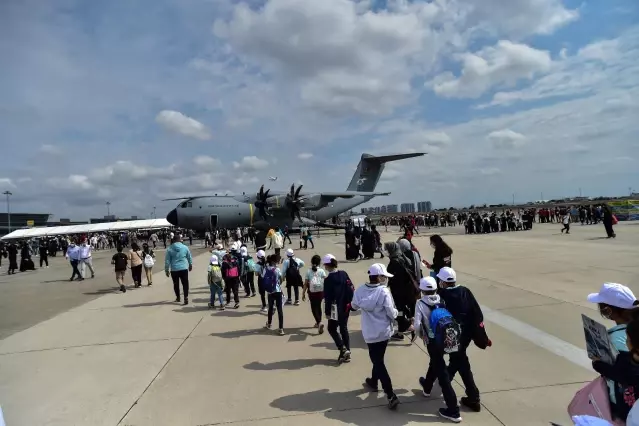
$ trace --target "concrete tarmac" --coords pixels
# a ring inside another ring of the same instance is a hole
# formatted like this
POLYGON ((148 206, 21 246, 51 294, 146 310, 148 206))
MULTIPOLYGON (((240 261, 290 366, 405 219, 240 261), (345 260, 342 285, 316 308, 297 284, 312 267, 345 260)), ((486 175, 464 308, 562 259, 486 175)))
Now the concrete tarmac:
MULTIPOLYGON (((259 297, 243 299, 240 310, 210 311, 206 306, 210 294, 205 282, 208 253, 197 256, 190 282, 193 290, 189 307, 175 304, 169 279, 157 272, 152 288, 135 289, 124 294, 110 293, 70 309, 0 341, 0 400, 8 425, 267 425, 405 425, 423 423, 448 423, 435 415, 444 402, 435 396, 423 398, 417 380, 427 369, 428 358, 421 343, 392 342, 386 354, 386 364, 402 403, 397 412, 388 412, 383 394, 370 394, 361 385, 372 369, 360 330, 360 315, 354 314, 349 322, 353 361, 338 367, 336 350, 329 334, 317 335, 308 303, 284 307, 285 337, 263 329, 266 318, 259 311, 259 297)), ((565 408, 577 390, 596 376, 585 357, 581 312, 609 326, 585 298, 607 280, 626 284, 639 294, 639 225, 619 224, 616 239, 605 240, 603 226, 573 226, 571 235, 560 235, 558 225, 536 225, 533 231, 483 235, 448 235, 444 237, 454 250, 453 261, 460 282, 472 289, 484 309, 487 330, 495 345, 484 352, 471 347, 470 359, 482 399, 482 413, 461 412, 465 423, 476 425, 571 425, 565 408)), ((332 253, 343 259, 343 238, 328 234, 316 239, 316 249, 296 252, 307 264, 314 253, 332 253)), ((355 282, 363 284, 370 261, 341 264, 355 282)), ((414 239, 424 258, 433 256, 425 233, 414 239)), ((457 376, 455 386, 459 398, 465 394, 457 376)), ((397 239, 397 233, 383 234, 384 240, 397 239)))

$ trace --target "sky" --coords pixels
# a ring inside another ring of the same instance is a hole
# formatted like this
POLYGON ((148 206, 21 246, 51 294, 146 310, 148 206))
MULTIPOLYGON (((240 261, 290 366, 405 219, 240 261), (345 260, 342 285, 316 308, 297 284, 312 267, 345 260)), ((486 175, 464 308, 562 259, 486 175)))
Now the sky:
POLYGON ((178 202, 161 199, 197 195, 256 192, 262 182, 274 189, 284 189, 294 182, 310 190, 345 191, 362 153, 428 152, 426 156, 388 165, 376 190, 393 192, 390 196, 373 200, 369 205, 431 200, 434 208, 520 201, 578 196, 622 195, 639 188, 639 3, 635 0, 318 0, 115 0, 95 2, 76 0, 8 0, 0 2, 0 192, 12 191, 11 211, 52 213, 52 218, 69 217, 76 220, 105 216, 109 200, 112 215, 150 217, 154 207, 161 218, 178 202))

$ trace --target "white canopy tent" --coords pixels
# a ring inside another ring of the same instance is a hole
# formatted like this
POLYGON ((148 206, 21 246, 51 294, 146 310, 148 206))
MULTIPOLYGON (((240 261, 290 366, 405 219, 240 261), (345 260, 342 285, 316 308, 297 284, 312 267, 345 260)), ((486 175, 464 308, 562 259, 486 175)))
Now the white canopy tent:
POLYGON ((168 228, 173 226, 165 219, 149 219, 147 220, 138 220, 111 222, 91 224, 49 227, 42 227, 22 229, 17 230, 0 238, 0 240, 21 239, 49 236, 103 232, 123 231, 127 230, 150 229, 168 228))

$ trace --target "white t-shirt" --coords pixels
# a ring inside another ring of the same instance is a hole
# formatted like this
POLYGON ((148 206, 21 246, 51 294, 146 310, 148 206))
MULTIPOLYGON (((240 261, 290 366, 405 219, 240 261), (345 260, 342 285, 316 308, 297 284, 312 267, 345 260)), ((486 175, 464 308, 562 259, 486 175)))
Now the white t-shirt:
POLYGON ((635 403, 630 411, 628 416, 626 420, 626 426, 639 426, 639 403, 635 403))
POLYGON ((313 271, 312 268, 307 271, 306 276, 306 280, 309 281, 309 291, 313 293, 322 292, 324 289, 324 279, 328 276, 325 270, 321 268, 318 268, 317 271, 313 271))

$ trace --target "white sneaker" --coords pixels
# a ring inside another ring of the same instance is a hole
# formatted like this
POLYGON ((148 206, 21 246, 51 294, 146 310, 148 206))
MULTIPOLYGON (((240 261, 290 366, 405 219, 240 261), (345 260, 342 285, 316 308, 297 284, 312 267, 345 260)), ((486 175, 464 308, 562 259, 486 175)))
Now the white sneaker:
POLYGON ((264 312, 262 313, 268 312, 268 308, 264 307, 260 309, 260 312, 264 312))

